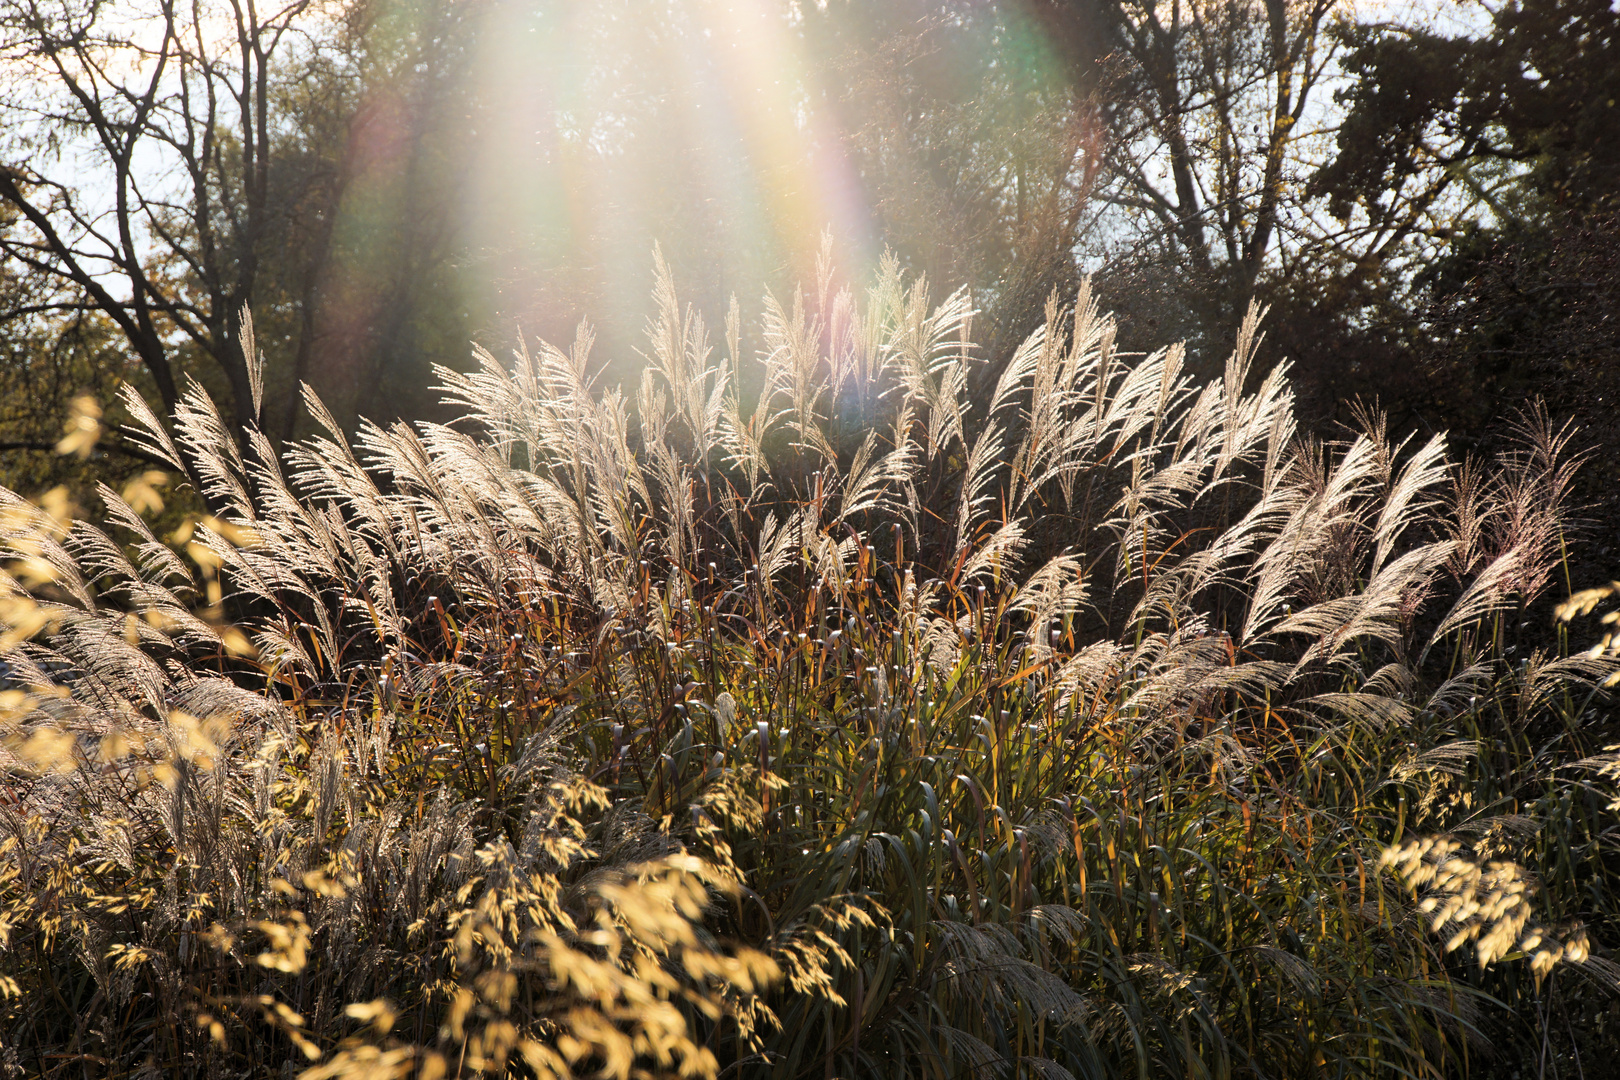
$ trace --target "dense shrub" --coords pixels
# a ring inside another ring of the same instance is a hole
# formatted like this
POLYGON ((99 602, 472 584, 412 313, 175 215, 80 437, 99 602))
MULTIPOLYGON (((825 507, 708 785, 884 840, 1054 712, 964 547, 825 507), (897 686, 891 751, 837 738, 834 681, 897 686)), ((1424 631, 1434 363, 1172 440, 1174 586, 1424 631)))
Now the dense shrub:
POLYGON ((57 1075, 404 1075, 1443 1076, 1572 1058, 1614 1041, 1603 1021, 1615 873, 1603 758, 1589 754, 1612 657, 1511 656, 1511 621, 1557 572, 1569 475, 1561 437, 1529 415, 1518 450, 1490 466, 1449 463, 1443 442, 1390 445, 1376 416, 1342 446, 1299 439, 1283 370, 1245 392, 1258 321, 1250 318, 1221 381, 1194 386, 1177 348, 1125 358, 1088 295, 1059 306, 995 376, 987 409, 965 405, 975 355, 963 296, 936 306, 891 265, 861 300, 832 284, 763 311, 764 356, 744 361, 734 307, 721 359, 661 274, 646 375, 635 397, 591 386, 588 337, 443 380, 463 423, 363 429, 351 445, 311 397, 330 434, 277 459, 257 432, 238 440, 199 390, 166 427, 131 397, 145 445, 198 485, 215 514, 170 538, 153 535, 151 486, 106 491, 102 527, 5 495, 6 769, 0 793, 0 1070, 57 1075))

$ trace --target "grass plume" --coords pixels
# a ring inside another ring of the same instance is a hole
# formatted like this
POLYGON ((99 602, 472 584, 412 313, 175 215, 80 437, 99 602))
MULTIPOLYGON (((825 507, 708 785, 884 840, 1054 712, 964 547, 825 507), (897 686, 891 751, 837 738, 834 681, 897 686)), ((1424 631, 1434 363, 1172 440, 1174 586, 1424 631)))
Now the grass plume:
POLYGON ((1458 467, 1442 443, 1394 444, 1375 414, 1340 445, 1298 437, 1286 371, 1251 372, 1259 313, 1247 322, 1222 380, 1196 386, 1176 349, 1125 357, 1089 293, 1058 303, 976 402, 969 297, 929 298, 890 261, 859 297, 825 268, 813 294, 764 304, 761 357, 744 361, 734 305, 720 357, 660 262, 645 377, 634 393, 593 385, 589 335, 441 377, 460 423, 343 431, 312 395, 306 403, 326 430, 278 459, 257 432, 239 444, 201 388, 189 390, 170 430, 133 398, 141 446, 194 480, 213 514, 160 538, 146 488, 103 492, 102 527, 4 494, 5 735, 0 828, 0 1071, 203 1076, 1307 1076, 1460 1075, 1530 1046, 1512 1011, 1565 969, 1604 972, 1615 863, 1601 776, 1564 767, 1589 758, 1581 727, 1617 666, 1609 653, 1512 663, 1502 631, 1557 567, 1569 480, 1563 435, 1531 415, 1519 454, 1458 467), (1470 940, 1488 972, 1447 953, 1470 940))

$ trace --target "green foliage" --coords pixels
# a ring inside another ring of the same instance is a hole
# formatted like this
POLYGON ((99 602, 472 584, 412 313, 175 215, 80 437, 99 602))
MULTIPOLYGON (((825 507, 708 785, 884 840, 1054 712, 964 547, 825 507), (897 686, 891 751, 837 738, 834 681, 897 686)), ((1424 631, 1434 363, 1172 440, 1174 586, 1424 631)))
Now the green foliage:
POLYGON ((1458 173, 1500 215, 1510 220, 1542 211, 1538 198, 1563 207, 1594 207, 1612 199, 1620 114, 1616 51, 1620 49, 1620 14, 1599 0, 1520 0, 1490 11, 1490 33, 1450 37, 1419 27, 1395 25, 1347 25, 1340 31, 1350 49, 1344 65, 1354 80, 1343 97, 1349 108, 1337 135, 1338 158, 1314 177, 1313 186, 1329 197, 1329 208, 1343 221, 1355 202, 1373 216, 1390 208, 1377 206, 1376 192, 1395 192, 1440 161, 1458 173))
POLYGON ((173 435, 129 394, 148 451, 196 477, 215 515, 161 540, 130 502, 105 489, 107 531, 6 495, 4 861, 0 889, 0 1062, 18 1073, 88 1062, 107 1074, 770 1076, 1449 1076, 1593 1048, 1516 1017, 1570 1015, 1612 977, 1610 794, 1583 734, 1613 658, 1511 658, 1502 630, 1556 569, 1570 471, 1560 435, 1530 416, 1519 449, 1488 468, 1450 466, 1442 442, 1391 445, 1376 417, 1343 446, 1299 439, 1282 371, 1246 390, 1259 317, 1251 314, 1223 379, 1201 388, 1182 372, 1182 349, 1124 358, 1086 290, 1016 349, 982 410, 969 407, 970 307, 960 294, 936 307, 891 264, 860 300, 823 277, 812 295, 765 306, 754 400, 740 400, 737 312, 721 359, 661 269, 647 372, 635 398, 591 385, 589 339, 442 377, 461 424, 361 428, 352 445, 313 395, 307 404, 329 433, 277 457, 255 433, 247 456, 200 391, 181 402, 173 435), (1419 898, 1386 870, 1385 847, 1436 835, 1402 863, 1419 898))
MULTIPOLYGON (((1431 234, 1438 242, 1376 274, 1371 264, 1344 266, 1338 296, 1300 280, 1291 291, 1360 326, 1296 341, 1295 355, 1311 358, 1311 381, 1344 397, 1371 392, 1420 414, 1427 425, 1487 446, 1519 401, 1544 398, 1554 415, 1579 425, 1588 444, 1614 445, 1615 357, 1620 350, 1610 303, 1617 277, 1615 179, 1620 158, 1620 14, 1600 0, 1520 0, 1480 11, 1482 32, 1452 35, 1405 24, 1342 26, 1347 74, 1335 158, 1314 173, 1310 186, 1340 221, 1392 234, 1415 205, 1450 207, 1431 234), (1403 291, 1412 298, 1405 306, 1381 300, 1403 291)), ((1589 472, 1579 500, 1612 515, 1616 469, 1601 459, 1589 472)))

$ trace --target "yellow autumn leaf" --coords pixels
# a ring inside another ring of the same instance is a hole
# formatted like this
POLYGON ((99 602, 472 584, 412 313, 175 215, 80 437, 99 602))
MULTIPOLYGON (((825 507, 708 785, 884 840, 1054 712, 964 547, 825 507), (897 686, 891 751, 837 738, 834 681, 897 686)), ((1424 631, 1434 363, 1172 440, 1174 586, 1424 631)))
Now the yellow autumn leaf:
POLYGON ((77 511, 66 485, 57 485, 40 496, 39 504, 59 527, 64 529, 70 526, 77 511))
POLYGON ((137 514, 156 514, 163 509, 164 501, 158 489, 167 486, 169 479, 167 474, 158 470, 146 470, 125 485, 121 493, 124 500, 137 514))
POLYGON ((63 436, 56 445, 55 452, 61 455, 74 455, 82 459, 87 457, 101 436, 100 418, 103 412, 93 396, 86 394, 74 398, 70 406, 70 413, 63 436))
POLYGON ((372 1001, 352 1003, 345 1008, 345 1015, 361 1022, 370 1024, 380 1033, 385 1033, 391 1029, 395 1021, 397 1013, 386 999, 379 998, 372 1001))
POLYGON ((234 627, 226 627, 219 632, 221 644, 228 653, 234 656, 249 659, 255 659, 258 655, 258 650, 241 630, 234 627))
POLYGON ((77 742, 72 734, 55 727, 43 726, 32 731, 27 738, 14 740, 12 746, 13 753, 30 768, 39 773, 55 772, 64 775, 72 772, 76 765, 74 751, 77 742))

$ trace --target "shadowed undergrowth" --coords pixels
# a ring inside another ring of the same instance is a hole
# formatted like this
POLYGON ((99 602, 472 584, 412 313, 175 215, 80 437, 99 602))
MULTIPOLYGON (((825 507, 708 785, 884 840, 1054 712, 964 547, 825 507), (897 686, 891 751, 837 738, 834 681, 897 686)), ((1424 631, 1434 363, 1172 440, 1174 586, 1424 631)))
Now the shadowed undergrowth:
POLYGON ((716 349, 661 269, 645 379, 633 397, 591 385, 588 340, 443 377, 463 423, 328 433, 277 460, 255 431, 238 441, 200 390, 189 394, 169 430, 131 397, 145 447, 198 485, 215 515, 160 539, 151 488, 106 491, 102 526, 4 494, 5 776, 0 785, 0 1072, 57 1075, 550 1076, 1433 1077, 1579 1069, 1616 1042, 1608 1021, 1615 864, 1602 726, 1612 655, 1515 655, 1518 613, 1558 572, 1571 470, 1560 435, 1530 413, 1516 453, 1493 463, 1448 461, 1443 443, 1390 445, 1376 416, 1337 446, 1297 438, 1285 372, 1250 374, 1257 319, 1247 323, 1222 381, 1199 387, 1182 373, 1180 349, 1123 357, 1087 293, 1060 307, 993 378, 976 373, 969 302, 960 294, 935 307, 891 265, 858 299, 824 275, 810 295, 764 306, 764 356, 740 358, 735 306, 716 349))

